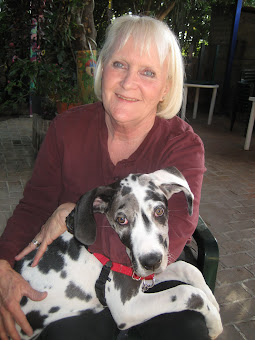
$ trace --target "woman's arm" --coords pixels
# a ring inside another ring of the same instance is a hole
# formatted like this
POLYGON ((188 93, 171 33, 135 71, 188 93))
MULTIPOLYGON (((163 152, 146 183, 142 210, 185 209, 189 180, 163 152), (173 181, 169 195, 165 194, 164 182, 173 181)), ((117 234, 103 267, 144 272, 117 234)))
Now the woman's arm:
MULTIPOLYGON (((38 241, 40 245, 32 263, 32 267, 36 266, 46 250, 49 245, 62 234, 67 230, 65 219, 75 207, 75 203, 66 203, 61 205, 56 209, 52 215, 42 227, 40 231, 34 238, 38 241)), ((16 262, 20 260, 26 255, 38 247, 32 243, 28 243, 30 244, 20 252, 15 258, 16 262)))

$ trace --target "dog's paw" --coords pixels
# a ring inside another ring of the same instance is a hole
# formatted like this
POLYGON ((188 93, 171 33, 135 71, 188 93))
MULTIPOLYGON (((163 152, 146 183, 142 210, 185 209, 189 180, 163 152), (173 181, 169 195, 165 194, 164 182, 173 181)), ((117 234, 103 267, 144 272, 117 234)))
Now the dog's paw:
POLYGON ((216 318, 214 324, 213 323, 212 327, 208 327, 208 329, 209 335, 212 340, 217 339, 217 338, 223 331, 223 326, 220 318, 216 318))

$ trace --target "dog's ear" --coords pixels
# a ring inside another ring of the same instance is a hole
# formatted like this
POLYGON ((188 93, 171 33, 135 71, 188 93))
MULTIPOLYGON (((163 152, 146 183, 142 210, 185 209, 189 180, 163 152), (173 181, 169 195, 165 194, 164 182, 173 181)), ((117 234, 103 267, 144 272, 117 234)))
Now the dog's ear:
POLYGON ((75 238, 85 245, 90 245, 94 243, 96 239, 96 224, 94 216, 94 212, 103 213, 107 211, 109 203, 112 201, 113 196, 115 192, 114 188, 110 186, 104 187, 99 187, 92 190, 83 195, 77 203, 74 209, 67 218, 67 223, 71 226, 74 231, 75 238))
POLYGON ((192 215, 193 211, 193 204, 194 196, 186 180, 182 174, 177 168, 173 167, 169 167, 164 169, 156 171, 150 174, 149 174, 155 182, 161 189, 169 200, 173 194, 183 191, 187 200, 188 208, 189 215, 192 215))

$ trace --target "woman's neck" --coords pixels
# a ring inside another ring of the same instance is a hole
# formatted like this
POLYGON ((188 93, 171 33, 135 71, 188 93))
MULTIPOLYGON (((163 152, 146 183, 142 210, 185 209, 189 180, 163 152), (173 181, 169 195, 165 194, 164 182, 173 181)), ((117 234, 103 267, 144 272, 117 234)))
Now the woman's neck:
POLYGON ((111 120, 109 116, 106 113, 106 124, 108 132, 108 149, 110 157, 115 166, 121 160, 129 158, 138 148, 146 137, 149 132, 153 126, 155 121, 155 116, 153 119, 144 121, 139 124, 119 124, 116 122, 111 120))

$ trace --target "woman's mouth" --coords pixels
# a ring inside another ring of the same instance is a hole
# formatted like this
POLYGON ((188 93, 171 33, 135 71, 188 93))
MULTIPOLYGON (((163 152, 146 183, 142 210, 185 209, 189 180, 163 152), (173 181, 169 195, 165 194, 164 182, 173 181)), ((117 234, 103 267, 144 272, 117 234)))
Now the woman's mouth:
POLYGON ((139 99, 125 97, 119 94, 116 94, 116 96, 120 99, 131 102, 137 102, 138 100, 139 99))

